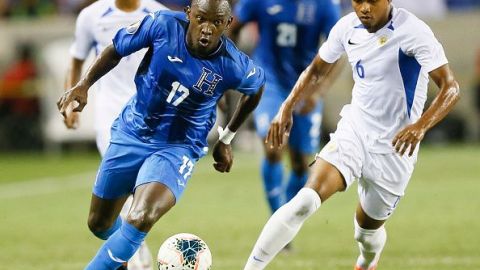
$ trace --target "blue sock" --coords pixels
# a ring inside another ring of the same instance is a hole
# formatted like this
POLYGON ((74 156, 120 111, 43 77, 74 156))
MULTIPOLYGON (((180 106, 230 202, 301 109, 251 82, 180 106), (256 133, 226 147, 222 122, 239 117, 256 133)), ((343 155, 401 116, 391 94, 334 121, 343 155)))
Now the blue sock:
POLYGON ((282 191, 283 170, 283 166, 281 162, 271 163, 266 159, 262 159, 261 170, 265 190, 270 208, 271 208, 272 213, 276 211, 282 204, 282 197, 283 189, 282 191))
POLYGON ((103 240, 107 240, 113 233, 119 229, 122 224, 122 220, 119 215, 116 220, 112 226, 108 229, 106 231, 98 232, 93 232, 94 235, 103 240))
POLYGON ((123 222, 121 227, 107 240, 90 263, 86 266, 85 270, 111 270, 119 268, 122 264, 130 259, 137 250, 142 242, 145 238, 147 233, 140 231, 132 225, 127 222, 123 222))
POLYGON ((286 196, 287 202, 291 200, 298 192, 301 188, 303 188, 306 182, 308 177, 307 173, 301 174, 299 175, 292 171, 290 174, 289 179, 286 190, 286 196))

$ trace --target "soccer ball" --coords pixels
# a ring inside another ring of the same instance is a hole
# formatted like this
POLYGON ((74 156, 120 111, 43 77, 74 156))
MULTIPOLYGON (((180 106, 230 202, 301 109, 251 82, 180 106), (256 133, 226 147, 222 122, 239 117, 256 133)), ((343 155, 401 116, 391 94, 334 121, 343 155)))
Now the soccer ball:
POLYGON ((196 235, 185 233, 181 233, 172 236, 165 241, 161 246, 158 253, 157 260, 159 270, 210 270, 212 263, 211 253, 206 243, 196 235))

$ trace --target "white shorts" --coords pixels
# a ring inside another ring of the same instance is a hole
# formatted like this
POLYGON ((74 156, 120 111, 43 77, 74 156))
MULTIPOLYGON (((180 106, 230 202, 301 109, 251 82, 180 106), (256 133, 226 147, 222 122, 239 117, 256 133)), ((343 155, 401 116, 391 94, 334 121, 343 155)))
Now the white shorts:
POLYGON ((100 129, 97 129, 96 132, 96 144, 101 156, 103 157, 110 143, 111 135, 111 129, 109 128, 104 128, 100 129))
POLYGON ((366 148, 366 143, 361 131, 358 131, 346 118, 342 118, 338 124, 335 133, 331 134, 331 140, 324 147, 317 156, 336 167, 340 172, 344 178, 348 189, 357 178, 359 180, 358 187, 358 193, 361 206, 368 216, 377 220, 385 220, 392 214, 404 192, 412 174, 416 160, 416 153, 410 158, 406 153, 403 157, 396 153, 386 153, 382 154, 369 152, 366 148))

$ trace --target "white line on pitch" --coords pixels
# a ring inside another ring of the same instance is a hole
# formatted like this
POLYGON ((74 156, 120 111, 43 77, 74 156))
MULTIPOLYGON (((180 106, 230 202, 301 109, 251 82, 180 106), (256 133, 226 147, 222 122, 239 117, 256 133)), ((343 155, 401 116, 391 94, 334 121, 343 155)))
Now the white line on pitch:
POLYGON ((7 199, 46 194, 53 193, 60 191, 84 188, 92 185, 95 177, 95 172, 85 173, 61 177, 50 177, 28 180, 29 181, 11 182, 0 185, 0 199, 7 199))

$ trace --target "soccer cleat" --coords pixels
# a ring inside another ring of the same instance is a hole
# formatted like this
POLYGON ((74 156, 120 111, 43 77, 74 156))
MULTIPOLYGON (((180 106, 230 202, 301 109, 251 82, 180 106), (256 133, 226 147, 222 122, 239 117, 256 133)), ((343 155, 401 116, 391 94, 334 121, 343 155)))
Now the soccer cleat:
MULTIPOLYGON (((364 269, 359 266, 355 266, 354 269, 355 270, 366 270, 364 269)), ((376 266, 372 266, 374 267, 371 267, 367 270, 376 270, 376 266)))

